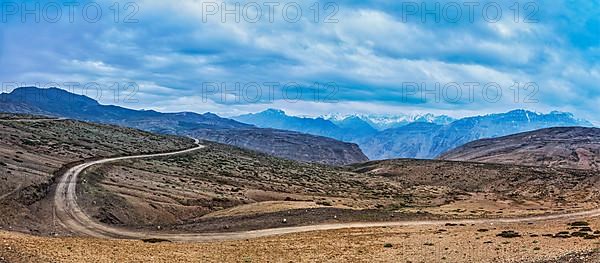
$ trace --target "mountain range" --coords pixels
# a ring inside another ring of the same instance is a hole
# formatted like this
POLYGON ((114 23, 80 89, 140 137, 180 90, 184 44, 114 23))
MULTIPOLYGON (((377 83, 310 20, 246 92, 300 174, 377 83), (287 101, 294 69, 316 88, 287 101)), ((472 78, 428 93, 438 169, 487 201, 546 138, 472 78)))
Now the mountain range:
POLYGON ((335 122, 320 117, 314 118, 304 117, 288 116, 283 110, 269 109, 259 113, 242 115, 231 118, 240 122, 254 125, 258 127, 288 130, 334 138, 339 140, 350 141, 377 133, 377 130, 364 120, 360 118, 352 116, 335 122))
POLYGON ((97 101, 88 97, 72 93, 56 88, 41 89, 36 87, 22 87, 14 90, 10 93, 0 93, 0 111, 11 113, 21 113, 53 116, 136 128, 157 133, 193 136, 199 139, 211 140, 265 153, 275 156, 299 161, 314 162, 336 165, 341 165, 364 161, 368 160, 357 145, 325 137, 290 131, 257 128, 255 126, 220 117, 212 113, 197 114, 192 112, 164 113, 151 110, 134 110, 112 105, 102 105, 97 101))
POLYGON ((505 113, 493 114, 456 119, 449 117, 430 114, 418 115, 333 115, 314 118, 290 116, 281 110, 271 109, 258 113, 242 115, 229 119, 210 113, 199 114, 191 112, 163 113, 151 110, 134 110, 112 105, 103 105, 88 97, 74 94, 58 88, 42 89, 34 87, 22 87, 8 93, 0 93, 0 110, 6 112, 36 114, 63 117, 87 121, 112 124, 166 134, 174 134, 194 137, 232 145, 294 160, 341 165, 370 160, 402 158, 432 159, 450 150, 470 142, 485 138, 493 138, 545 128, 573 126, 593 127, 590 122, 576 118, 573 114, 555 111, 545 114, 522 110, 515 110, 505 113))
POLYGON ((436 124, 445 125, 455 121, 455 119, 446 115, 436 115, 429 113, 424 114, 345 114, 347 115, 335 114, 324 115, 320 117, 337 124, 342 123, 349 119, 356 118, 360 119, 367 123, 372 127, 378 130, 383 130, 401 127, 416 122, 434 123, 436 124))
POLYGON ((344 141, 358 144, 364 153, 372 160, 396 158, 415 158, 432 159, 445 152, 469 142, 484 138, 491 138, 551 127, 580 126, 589 127, 593 126, 590 122, 575 118, 573 114, 555 111, 545 114, 524 110, 515 110, 505 113, 493 114, 463 118, 456 120, 448 117, 425 114, 423 118, 403 119, 404 115, 396 118, 390 116, 386 118, 393 120, 404 119, 408 124, 402 125, 397 122, 396 127, 380 130, 372 126, 373 120, 364 115, 352 115, 341 118, 332 116, 315 118, 288 116, 280 110, 271 109, 258 113, 238 116, 233 119, 260 127, 290 130, 329 137, 344 141))

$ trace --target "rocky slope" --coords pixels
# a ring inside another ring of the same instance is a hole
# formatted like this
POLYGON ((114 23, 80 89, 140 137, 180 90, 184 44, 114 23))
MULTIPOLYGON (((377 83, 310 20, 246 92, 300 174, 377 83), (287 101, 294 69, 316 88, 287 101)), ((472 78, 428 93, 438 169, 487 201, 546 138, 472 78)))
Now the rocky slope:
POLYGON ((561 127, 544 129, 497 138, 480 140, 469 143, 441 155, 438 159, 461 161, 469 161, 493 163, 518 164, 536 166, 544 166, 600 170, 600 129, 596 128, 572 127, 561 127))
POLYGON ((23 120, 32 120, 31 116, 0 114, 0 228, 9 228, 35 232, 52 230, 52 207, 48 195, 55 178, 66 165, 86 159, 122 155, 169 151, 188 148, 194 145, 191 139, 180 137, 154 134, 134 129, 88 123, 71 120, 42 120, 34 117, 32 122, 23 120))
POLYGON ((334 165, 343 165, 367 161, 369 159, 362 152, 358 145, 339 141, 329 138, 290 131, 271 129, 248 128, 244 129, 197 129, 189 132, 190 135, 196 138, 208 140, 252 150, 272 155, 277 157, 294 160, 334 165))
POLYGON ((337 216, 337 220, 379 221, 394 220, 407 215, 398 213, 392 216, 389 212, 422 209, 438 215, 451 216, 489 216, 498 215, 513 216, 523 213, 545 213, 550 209, 570 210, 574 207, 594 207, 600 194, 597 190, 600 177, 594 171, 477 163, 406 159, 366 162, 344 167, 310 164, 286 160, 226 145, 205 142, 206 148, 190 154, 153 159, 133 160, 104 164, 90 169, 82 177, 87 183, 79 188, 78 201, 91 217, 107 224, 154 228, 159 224, 164 230, 185 231, 221 231, 248 230, 281 226, 281 217, 288 218, 287 226, 309 222, 323 223, 337 216))

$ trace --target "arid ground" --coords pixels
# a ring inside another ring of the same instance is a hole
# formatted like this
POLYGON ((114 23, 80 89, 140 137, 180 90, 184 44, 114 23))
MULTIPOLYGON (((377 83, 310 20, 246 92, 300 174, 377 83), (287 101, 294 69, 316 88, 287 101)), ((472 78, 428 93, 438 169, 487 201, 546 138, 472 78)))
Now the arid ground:
POLYGON ((410 159, 377 161, 338 167, 285 160, 255 152, 209 142, 199 142, 206 147, 189 152, 101 163, 83 170, 70 185, 76 187, 76 194, 63 209, 55 206, 62 178, 78 165, 113 156, 126 156, 178 151, 194 147, 189 139, 151 134, 129 129, 65 120, 31 120, 21 116, 0 122, 6 135, 2 142, 4 179, 1 202, 3 210, 0 234, 0 262, 324 262, 599 262, 600 222, 598 208, 600 176, 591 170, 410 159), (102 236, 109 231, 111 236, 138 240, 93 238, 86 235, 102 236), (86 221, 94 223, 76 228, 70 227, 86 221), (82 209, 73 211, 73 204, 82 209))
MULTIPOLYGON (((413 227, 361 228, 300 233, 245 240, 205 243, 153 243, 136 240, 109 240, 79 237, 65 238, 36 237, 12 232, 0 232, 0 254, 7 262, 416 262, 428 263, 433 262, 557 262, 600 262, 600 238, 569 237, 561 232, 579 232, 583 227, 573 227, 568 224, 572 221, 551 221, 553 222, 511 224, 454 226, 444 225, 413 227), (497 236, 504 231, 515 231, 517 237, 497 236)), ((600 218, 585 221, 590 229, 600 229, 600 218)))

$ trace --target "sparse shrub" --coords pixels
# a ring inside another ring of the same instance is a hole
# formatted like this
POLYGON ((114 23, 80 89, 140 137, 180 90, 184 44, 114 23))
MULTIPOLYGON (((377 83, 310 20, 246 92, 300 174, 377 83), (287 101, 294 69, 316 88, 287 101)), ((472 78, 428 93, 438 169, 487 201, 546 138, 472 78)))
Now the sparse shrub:
POLYGON ((507 230, 509 231, 502 231, 501 233, 497 234, 498 237, 509 238, 514 238, 521 237, 521 235, 519 233, 512 230, 507 230))
POLYGON ((571 233, 571 236, 574 237, 584 237, 588 236, 588 233, 578 231, 576 232, 571 233))
POLYGON ((333 206, 332 202, 328 200, 324 200, 320 201, 317 201, 316 204, 318 205, 329 206, 333 206))
POLYGON ((384 248, 391 248, 394 246, 390 243, 385 243, 384 246, 384 248))
POLYGON ((553 236, 553 238, 570 238, 571 236, 569 232, 567 231, 562 231, 558 233, 553 236))
POLYGON ((589 226, 589 223, 584 221, 575 221, 577 222, 573 222, 567 225, 575 227, 580 227, 589 226))
POLYGON ((593 230, 589 227, 580 227, 578 231, 581 232, 592 232, 593 230))

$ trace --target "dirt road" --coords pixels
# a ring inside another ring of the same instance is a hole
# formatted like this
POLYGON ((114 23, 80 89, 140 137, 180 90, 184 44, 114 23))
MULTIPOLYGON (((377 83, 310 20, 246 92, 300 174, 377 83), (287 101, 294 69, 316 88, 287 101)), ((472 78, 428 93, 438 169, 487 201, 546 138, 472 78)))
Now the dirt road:
POLYGON ((99 223, 90 218, 77 204, 76 188, 79 174, 88 167, 99 164, 122 160, 159 157, 188 153, 204 147, 196 140, 197 147, 185 150, 167 153, 131 156, 127 157, 109 158, 90 162, 79 165, 67 171, 60 179, 55 194, 54 202, 58 219, 63 226, 77 234, 86 235, 101 238, 113 238, 136 239, 156 238, 182 242, 200 242, 234 240, 253 238, 285 234, 312 231, 351 228, 394 226, 412 226, 454 224, 487 224, 528 222, 563 219, 574 219, 600 216, 600 209, 566 214, 561 214, 516 218, 482 219, 454 220, 410 221, 385 222, 328 224, 277 228, 225 233, 168 233, 157 231, 138 231, 110 226, 99 223))

